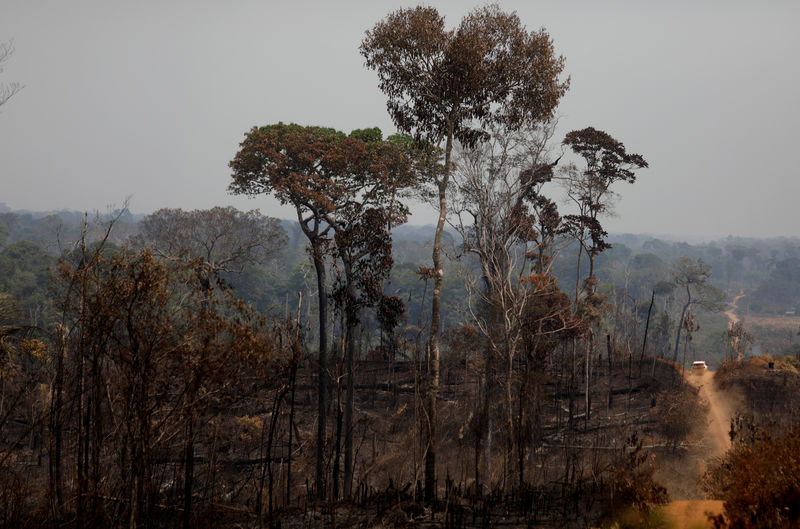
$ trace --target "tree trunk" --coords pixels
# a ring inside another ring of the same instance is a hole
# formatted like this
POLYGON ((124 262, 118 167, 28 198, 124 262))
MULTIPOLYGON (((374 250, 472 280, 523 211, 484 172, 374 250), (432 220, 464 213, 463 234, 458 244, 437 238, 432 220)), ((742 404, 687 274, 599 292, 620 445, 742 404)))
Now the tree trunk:
POLYGON ((446 203, 446 192, 449 179, 453 141, 453 132, 451 124, 448 131, 445 152, 445 167, 442 179, 438 184, 439 212, 432 253, 432 257, 434 272, 434 287, 431 310, 431 322, 428 349, 430 371, 428 375, 427 422, 428 443, 425 461, 425 500, 429 502, 435 500, 436 492, 437 414, 437 402, 439 383, 440 360, 439 337, 441 302, 443 279, 443 264, 441 255, 442 235, 447 214, 446 203))
POLYGON ((491 485, 492 465, 491 450, 492 452, 492 443, 491 434, 492 428, 491 397, 494 392, 494 361, 495 355, 492 346, 486 347, 486 353, 484 375, 484 390, 482 408, 483 420, 483 431, 479 434, 484 437, 483 445, 485 473, 484 479, 487 479, 487 485, 491 485))
POLYGON ((91 499, 90 524, 94 526, 97 522, 99 506, 99 485, 101 478, 101 473, 100 469, 103 438, 103 430, 101 397, 102 380, 99 363, 99 351, 95 351, 92 362, 92 399, 93 419, 91 443, 92 443, 91 452, 90 485, 91 499))
POLYGON ((518 486, 521 492, 524 488, 525 477, 524 474, 524 464, 526 451, 525 446, 525 437, 526 405, 528 401, 528 395, 530 376, 529 367, 530 369, 530 355, 526 364, 526 368, 523 373, 520 386, 517 413, 516 418, 517 422, 516 431, 517 457, 517 468, 518 486))
POLYGON ((642 348, 639 361, 640 365, 639 371, 641 376, 641 363, 643 359, 645 353, 648 334, 652 310, 654 303, 655 296, 655 292, 653 289, 647 316, 642 348))
POLYGON ((63 510, 63 496, 61 460, 62 456, 62 420, 64 372, 64 356, 66 344, 66 336, 60 336, 56 352, 56 371, 52 391, 50 407, 50 414, 51 446, 49 460, 51 499, 54 503, 52 516, 54 522, 60 520, 63 510))
MULTIPOLYGON (((287 479, 286 502, 287 506, 291 504, 292 472, 292 460, 293 440, 294 426, 295 404, 297 365, 297 360, 295 357, 292 364, 290 376, 290 401, 289 424, 288 455, 287 453, 287 479)), ((301 326, 300 325, 298 316, 297 327, 301 326)))
POLYGON ((324 500, 325 496, 325 491, 323 475, 324 471, 324 451, 326 432, 326 405, 327 383, 327 350, 328 346, 327 333, 327 309, 328 305, 325 264, 318 248, 312 249, 313 260, 317 276, 319 324, 318 380, 317 440, 316 453, 315 483, 317 499, 324 500))
MULTIPOLYGON (((129 498, 130 510, 128 522, 128 529, 138 529, 139 518, 138 507, 140 502, 140 498, 138 494, 139 490, 139 478, 135 464, 134 465, 131 474, 132 474, 129 498)), ((132 459, 134 462, 137 456, 132 454, 132 459)))
POLYGON ((507 438, 508 442, 507 447, 506 467, 507 469, 505 473, 508 477, 510 483, 512 474, 513 462, 513 453, 515 434, 514 422, 513 399, 514 392, 513 389, 514 373, 513 369, 514 355, 513 348, 507 343, 505 343, 506 353, 506 406, 507 438))
POLYGON ((570 431, 573 427, 574 429, 576 400, 577 378, 576 370, 577 346, 577 337, 572 337, 572 344, 570 362, 569 395, 569 408, 568 423, 570 431))
POLYGON ((78 429, 77 433, 76 482, 77 487, 76 496, 76 524, 79 529, 83 528, 85 524, 85 505, 87 484, 86 461, 87 435, 86 426, 87 418, 85 369, 84 340, 85 329, 81 328, 81 335, 76 362, 78 367, 77 380, 77 401, 78 405, 77 416, 77 423, 78 429))
POLYGON ((340 469, 341 449, 342 419, 343 415, 342 411, 341 394, 341 385, 340 382, 337 386, 337 402, 335 442, 334 459, 332 474, 332 500, 337 502, 339 498, 340 486, 339 479, 340 469))
POLYGON ((356 319, 355 294, 351 279, 352 271, 351 266, 345 263, 345 273, 347 277, 347 297, 345 309, 346 362, 347 385, 345 399, 344 422, 344 475, 343 492, 346 499, 351 499, 353 476, 353 422, 354 400, 354 371, 353 367, 355 352, 355 333, 356 319))
POLYGON ((266 463, 268 478, 268 520, 270 528, 274 527, 274 509, 273 502, 274 480, 272 468, 272 450, 276 428, 280 412, 281 402, 286 392, 285 387, 280 393, 276 395, 276 400, 273 407, 273 413, 271 418, 267 444, 266 463))
POLYGON ((585 352, 585 411, 584 424, 585 428, 588 428, 588 422, 590 418, 591 412, 590 380, 590 361, 593 351, 593 331, 590 331, 588 338, 588 346, 585 352))
POLYGON ((184 496, 182 521, 183 525, 183 529, 191 529, 191 518, 192 496, 194 472, 194 445, 193 441, 194 433, 194 423, 191 408, 191 400, 186 405, 186 426, 184 446, 184 496))
POLYGON ((681 333, 686 312, 691 303, 691 293, 687 284, 687 301, 683 307, 680 318, 678 322, 674 351, 672 361, 677 362, 678 358, 681 333))
MULTIPOLYGON (((87 316, 86 301, 87 280, 86 275, 81 274, 81 305, 78 324, 79 340, 76 362, 78 370, 77 377, 77 401, 78 405, 77 416, 78 434, 77 438, 76 509, 76 524, 79 529, 83 528, 85 524, 85 505, 87 485, 88 450, 88 436, 87 427, 88 413, 86 399, 86 368, 85 363, 88 339, 86 325, 87 316)), ((86 258, 85 237, 81 242, 82 259, 81 266, 84 270, 87 265, 86 258)))
POLYGON ((611 335, 607 333, 606 339, 608 362, 608 387, 607 410, 607 415, 613 406, 613 367, 612 356, 611 335))

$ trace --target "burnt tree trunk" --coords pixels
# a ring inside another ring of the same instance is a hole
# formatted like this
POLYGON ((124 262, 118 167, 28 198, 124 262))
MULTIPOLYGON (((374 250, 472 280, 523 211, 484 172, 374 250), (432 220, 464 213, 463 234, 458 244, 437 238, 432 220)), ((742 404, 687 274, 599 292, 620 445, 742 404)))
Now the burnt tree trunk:
POLYGON ((327 314, 328 302, 325 265, 319 249, 312 250, 317 280, 319 310, 319 331, 318 376, 317 443, 316 450, 315 483, 317 499, 324 500, 325 496, 324 477, 324 452, 326 433, 326 418, 327 372, 327 352, 328 346, 327 323, 327 314))

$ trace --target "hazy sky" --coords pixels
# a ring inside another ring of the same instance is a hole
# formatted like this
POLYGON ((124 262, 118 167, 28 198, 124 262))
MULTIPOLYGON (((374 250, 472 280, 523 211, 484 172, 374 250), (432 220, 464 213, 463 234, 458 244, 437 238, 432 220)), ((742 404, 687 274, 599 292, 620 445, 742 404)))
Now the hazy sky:
MULTIPOLYGON (((130 210, 145 214, 162 207, 203 208, 228 204, 290 219, 294 213, 265 198, 249 199, 227 195, 230 172, 227 165, 250 127, 279 121, 330 126, 346 131, 376 125, 386 132, 394 131, 374 73, 365 69, 357 48, 365 31, 395 8, 414 6, 414 2, 350 1, 84 1, 1 0, 0 42, 13 38, 17 49, 0 74, 0 82, 19 81, 26 88, 0 109, 0 201, 13 208, 103 210, 131 195, 130 210)), ((572 85, 559 108, 562 137, 569 130, 591 126, 604 129, 651 164, 634 185, 621 184, 616 218, 605 221, 608 230, 618 232, 759 236, 800 235, 800 180, 797 167, 800 79, 800 2, 696 1, 647 2, 545 1, 500 1, 501 8, 516 11, 530 30, 545 26, 565 61, 572 85)), ((478 2, 432 2, 453 26, 478 2)), ((433 214, 417 207, 411 223, 432 223, 433 214)))

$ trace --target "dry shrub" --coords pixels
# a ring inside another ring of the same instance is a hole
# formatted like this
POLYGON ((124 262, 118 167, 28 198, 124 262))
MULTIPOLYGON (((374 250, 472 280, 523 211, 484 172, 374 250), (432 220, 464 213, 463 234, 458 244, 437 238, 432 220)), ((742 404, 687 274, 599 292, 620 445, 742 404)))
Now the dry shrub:
POLYGON ((746 387, 749 379, 761 377, 771 374, 776 374, 784 375, 793 379, 797 378, 799 373, 794 361, 779 357, 774 357, 769 354, 756 357, 752 357, 744 361, 738 361, 731 359, 724 360, 714 377, 716 383, 723 389, 735 385, 746 387), (769 363, 773 363, 773 369, 769 368, 769 363))
POLYGON ((642 441, 636 432, 627 439, 624 447, 617 456, 611 470, 611 477, 610 496, 607 501, 607 513, 612 516, 621 512, 636 512, 645 515, 651 511, 653 507, 665 504, 670 500, 665 487, 655 481, 654 476, 657 469, 653 464, 654 456, 643 449, 642 441))
POLYGON ((657 405, 651 409, 651 415, 658 421, 659 429, 666 439, 668 447, 675 451, 678 445, 698 427, 703 425, 706 412, 698 397, 698 389, 683 383, 679 388, 672 390, 666 390, 659 393, 656 398, 657 405))
POLYGON ((800 419, 800 376, 796 368, 790 363, 782 359, 765 355, 761 357, 755 357, 743 362, 728 360, 724 361, 720 369, 715 375, 715 381, 720 389, 732 389, 741 394, 748 412, 756 416, 760 425, 768 428, 772 435, 785 431, 800 419), (769 362, 773 362, 773 368, 769 368, 769 362))
POLYGON ((732 529, 782 529, 795 528, 800 525, 800 423, 797 423, 783 435, 773 438, 763 430, 751 424, 743 424, 732 450, 710 467, 704 479, 707 492, 711 495, 725 500, 725 511, 729 520, 716 520, 717 527, 732 529))

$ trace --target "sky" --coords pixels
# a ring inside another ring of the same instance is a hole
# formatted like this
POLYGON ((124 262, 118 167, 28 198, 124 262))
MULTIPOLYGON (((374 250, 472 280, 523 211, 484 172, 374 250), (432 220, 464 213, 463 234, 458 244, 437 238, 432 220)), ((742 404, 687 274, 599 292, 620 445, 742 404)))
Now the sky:
MULTIPOLYGON (((13 209, 106 211, 128 200, 133 213, 149 213, 162 207, 201 208, 230 205, 282 218, 295 218, 293 211, 264 196, 254 199, 228 195, 229 162, 249 128, 280 121, 333 127, 345 131, 372 126, 394 132, 375 73, 365 68, 358 47, 366 31, 393 10, 417 4, 393 1, 147 0, 136 1, 80 0, 69 1, 1 0, 0 42, 14 39, 15 54, 1 66, 0 83, 19 82, 26 87, 0 109, 0 201, 13 209)), ((767 237, 800 235, 800 181, 795 153, 800 121, 800 30, 800 1, 541 1, 499 1, 502 10, 515 11, 529 30, 546 28, 572 82, 559 107, 559 139, 570 130, 591 126, 608 132, 650 163, 634 184, 619 183, 616 215, 603 223, 609 232, 668 234, 700 237, 767 237)), ((480 2, 432 1, 451 27, 480 2)), ((409 223, 434 223, 435 212, 417 204, 409 223)))

